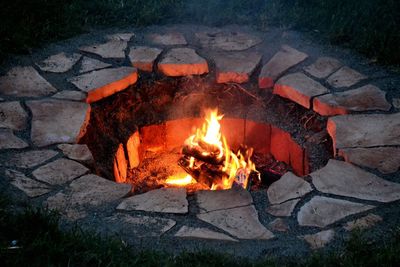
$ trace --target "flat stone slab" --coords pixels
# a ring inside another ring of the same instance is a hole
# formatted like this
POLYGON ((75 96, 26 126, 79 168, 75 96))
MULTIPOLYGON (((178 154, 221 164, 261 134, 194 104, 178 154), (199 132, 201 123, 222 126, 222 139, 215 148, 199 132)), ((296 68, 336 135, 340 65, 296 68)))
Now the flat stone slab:
POLYGON ((42 71, 58 73, 63 73, 68 71, 79 61, 82 56, 82 55, 75 53, 71 54, 67 54, 63 52, 60 53, 49 57, 48 58, 41 62, 36 64, 42 71))
POLYGON ((0 103, 0 127, 8 128, 14 130, 23 130, 27 127, 28 123, 28 115, 22 107, 19 101, 12 101, 10 102, 4 102, 0 103))
POLYGON ((218 31, 200 32, 196 33, 195 35, 198 40, 203 47, 214 49, 218 49, 228 51, 240 51, 248 49, 262 42, 261 38, 246 33, 240 32, 230 32, 222 31, 216 30, 218 31))
POLYGON ((281 204, 271 205, 267 207, 266 211, 270 214, 274 216, 281 217, 290 217, 295 207, 300 200, 301 199, 295 199, 283 203, 281 204))
POLYGON ((130 60, 133 66, 139 69, 144 71, 151 72, 153 71, 153 66, 155 61, 161 53, 162 51, 161 49, 157 48, 142 46, 135 46, 130 48, 129 57, 130 60))
POLYGON ((227 190, 209 190, 197 191, 195 194, 196 201, 199 207, 201 213, 203 213, 223 209, 228 209, 238 207, 251 205, 253 202, 251 195, 248 191, 241 188, 234 188, 227 190))
POLYGON ((268 230, 259 222, 258 217, 257 211, 253 205, 241 207, 222 210, 218 210, 206 213, 201 213, 196 216, 201 220, 211 224, 219 228, 240 239, 270 239, 275 236, 268 230))
POLYGON ((287 232, 289 231, 289 227, 285 221, 286 220, 280 219, 282 218, 278 218, 272 221, 272 222, 268 224, 268 226, 271 230, 279 232, 287 232))
POLYGON ((206 228, 198 228, 186 226, 182 226, 174 236, 177 237, 193 239, 208 239, 215 240, 228 241, 237 242, 239 241, 225 234, 213 231, 206 228))
POLYGON ((136 35, 133 33, 116 33, 114 34, 110 34, 106 36, 106 39, 111 40, 120 41, 124 41, 128 42, 136 35))
POLYGON ((297 65, 305 60, 308 56, 308 55, 293 48, 284 44, 279 51, 262 67, 259 77, 258 83, 260 88, 271 88, 274 86, 274 82, 283 74, 289 69, 297 65))
POLYGON ((245 53, 227 53, 215 55, 213 59, 216 65, 216 79, 217 83, 225 83, 229 82, 240 83, 244 83, 249 81, 251 75, 261 60, 262 55, 258 53, 245 53))
POLYGON ((109 96, 125 89, 129 86, 136 83, 138 78, 137 69, 132 67, 120 67, 118 68, 113 68, 98 70, 78 76, 68 79, 68 81, 75 85, 79 89, 83 91, 88 93, 87 102, 90 103, 97 101, 101 99, 109 96))
POLYGON ((12 166, 22 168, 31 168, 41 164, 49 160, 59 154, 57 152, 53 150, 32 150, 30 151, 17 153, 10 157, 7 161, 2 163, 6 166, 12 166))
POLYGON ((127 47, 128 46, 127 41, 119 40, 111 40, 107 42, 102 44, 97 44, 78 48, 82 51, 94 54, 96 54, 104 58, 109 59, 107 58, 124 59, 125 57, 125 51, 127 47))
POLYGON ((325 116, 328 115, 333 115, 346 114, 350 113, 354 111, 363 111, 380 110, 387 111, 391 109, 391 105, 386 99, 386 93, 375 86, 371 85, 367 85, 362 87, 355 89, 337 93, 329 94, 317 97, 313 101, 313 109, 318 113, 325 116))
POLYGON ((10 70, 5 76, 0 77, 0 94, 16 96, 21 97, 36 97, 45 96, 57 92, 57 90, 38 73, 34 68, 29 66, 30 67, 15 67, 10 70))
POLYGON ((267 191, 268 198, 270 203, 275 204, 279 204, 291 199, 300 198, 313 190, 310 184, 303 179, 297 176, 290 172, 287 172, 277 181, 271 184, 267 191))
POLYGON ((330 75, 336 71, 344 65, 338 60, 330 57, 319 57, 313 64, 308 66, 304 68, 304 71, 316 78, 321 79, 327 78, 330 75))
POLYGON ((368 77, 346 66, 344 66, 330 76, 328 77, 327 82, 332 86, 336 88, 350 87, 367 78, 368 77))
POLYGON ((90 107, 88 104, 80 102, 45 99, 46 100, 28 101, 27 104, 32 112, 32 121, 31 138, 34 145, 39 146, 44 146, 59 143, 74 143, 78 141, 81 136, 85 133, 87 124, 89 122, 90 112, 90 107))
POLYGON ((310 246, 313 250, 322 248, 326 246, 327 244, 333 240, 335 235, 335 231, 331 229, 323 231, 322 231, 315 234, 301 236, 300 238, 305 240, 310 246))
POLYGON ((45 194, 51 191, 51 188, 50 188, 45 184, 34 180, 30 178, 25 176, 24 174, 14 170, 5 170, 5 175, 10 179, 10 183, 22 191, 28 196, 34 198, 32 197, 37 197, 45 194))
POLYGON ((322 228, 332 224, 348 216, 369 210, 375 208, 374 206, 352 202, 344 200, 336 199, 326 197, 318 196, 314 196, 311 200, 301 207, 299 213, 298 211, 297 219, 300 226, 313 226, 322 228))
POLYGON ((92 154, 87 145, 83 144, 61 144, 57 146, 64 154, 64 155, 73 160, 74 160, 85 163, 93 163, 94 159, 92 154))
POLYGON ((208 73, 208 66, 207 61, 196 53, 194 49, 186 48, 176 48, 168 51, 158 64, 158 68, 160 72, 167 76, 171 76, 175 77, 178 76, 199 75, 203 74, 208 73))
POLYGON ((20 149, 25 148, 29 146, 26 142, 14 135, 12 130, 0 128, 0 149, 20 149))
POLYGON ((62 91, 61 91, 53 95, 52 98, 63 100, 82 101, 86 99, 86 94, 82 92, 78 91, 66 90, 62 91))
POLYGON ((89 172, 89 169, 82 165, 72 160, 61 158, 40 167, 31 173, 37 180, 45 182, 52 185, 61 185, 71 181, 78 177, 83 175, 89 172))
POLYGON ((112 65, 101 61, 96 59, 91 58, 84 56, 81 63, 81 67, 80 68, 79 73, 84 73, 96 70, 107 68, 112 66, 112 65))
POLYGON ((117 210, 125 210, 129 211, 134 210, 140 210, 153 212, 172 213, 179 213, 183 214, 188 212, 188 202, 186 198, 186 188, 162 188, 160 189, 154 190, 141 194, 130 197, 124 200, 118 205, 117 210))
POLYGON ((313 183, 318 191, 325 193, 356 198, 360 199, 377 201, 382 202, 391 202, 400 199, 400 184, 391 182, 383 179, 371 173, 365 171, 349 163, 344 162, 331 159, 326 166, 310 174, 313 179, 313 183))
POLYGON ((352 231, 356 229, 363 230, 363 229, 367 229, 372 227, 383 220, 379 215, 373 214, 372 213, 365 216, 352 221, 346 223, 343 228, 348 231, 352 231))
POLYGON ((329 90, 319 83, 308 77, 302 73, 292 73, 294 74, 289 74, 279 79, 274 86, 273 93, 285 98, 289 99, 308 109, 310 108, 311 104, 311 98, 320 95, 324 94, 329 93, 329 90))
POLYGON ((113 232, 119 234, 133 235, 136 237, 158 237, 170 230, 170 229, 177 224, 174 220, 165 218, 145 216, 146 215, 133 215, 135 216, 124 214, 116 214, 112 216, 104 219, 106 221, 107 233, 113 232))
POLYGON ((176 32, 172 32, 174 33, 158 34, 149 34, 145 37, 148 39, 153 43, 155 44, 162 45, 186 45, 187 43, 186 39, 185 38, 182 33, 176 32))
POLYGON ((400 113, 393 114, 379 114, 357 115, 349 115, 337 116, 329 118, 327 125, 328 132, 333 140, 334 150, 342 148, 368 147, 400 145, 400 113))
POLYGON ((374 169, 378 169, 382 173, 387 174, 396 172, 400 167, 400 147, 372 147, 370 148, 351 148, 339 149, 338 154, 344 158, 346 162, 349 162, 357 165, 374 169))

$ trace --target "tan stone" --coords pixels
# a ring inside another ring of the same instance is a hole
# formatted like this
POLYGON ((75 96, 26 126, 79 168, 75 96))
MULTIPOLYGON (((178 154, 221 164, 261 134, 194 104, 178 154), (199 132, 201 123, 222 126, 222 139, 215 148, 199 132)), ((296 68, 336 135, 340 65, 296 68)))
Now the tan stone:
POLYGON ((385 98, 386 93, 378 88, 372 85, 367 85, 362 87, 352 90, 337 93, 329 94, 317 97, 313 101, 313 109, 318 113, 325 116, 330 115, 347 114, 353 111, 361 111, 380 110, 387 111, 391 109, 391 104, 387 102, 386 97, 385 98))
POLYGON ((125 89, 130 85, 136 83, 138 76, 136 68, 128 67, 118 67, 120 68, 104 69, 95 71, 68 79, 68 81, 74 84, 79 89, 88 93, 87 102, 90 103, 97 101, 101 99, 109 96, 125 89))
POLYGON ((327 82, 332 86, 336 88, 349 87, 354 85, 363 80, 367 78, 366 76, 346 66, 344 66, 330 76, 328 77, 327 82))
POLYGON ((289 69, 305 60, 308 56, 308 55, 293 48, 284 44, 279 51, 263 66, 260 73, 259 78, 258 85, 259 83, 259 88, 270 88, 274 86, 274 82, 283 74, 289 69))
POLYGON ((322 94, 329 93, 329 90, 317 82, 308 77, 304 74, 300 73, 293 73, 285 76, 279 79, 276 83, 274 87, 273 93, 285 98, 289 99, 293 101, 306 108, 310 108, 311 102, 311 98, 322 94))
POLYGON ((248 49, 262 42, 262 41, 259 37, 255 36, 242 32, 236 32, 216 30, 217 31, 199 32, 195 34, 195 35, 198 40, 203 47, 214 49, 218 49, 228 51, 239 51, 248 49))
POLYGON ((315 185, 316 189, 324 193, 332 194, 368 200, 383 202, 391 202, 400 199, 400 184, 387 181, 371 173, 365 171, 349 163, 344 162, 331 159, 326 166, 310 174, 313 179, 313 184, 315 185))
POLYGON ((328 119, 327 128, 333 142, 334 150, 342 148, 368 147, 400 145, 400 113, 393 114, 382 114, 350 115, 336 116, 328 119))
POLYGON ((372 147, 370 148, 349 148, 339 149, 338 155, 344 157, 345 161, 361 166, 379 170, 382 173, 387 174, 396 172, 400 167, 400 147, 372 147))
POLYGON ((147 192, 143 194, 133 196, 128 198, 124 200, 118 205, 117 210, 125 210, 129 211, 134 210, 140 210, 153 212, 172 213, 176 213, 183 214, 188 212, 188 202, 186 198, 186 188, 162 188, 160 189, 154 190, 147 192))
POLYGON ((85 93, 79 91, 65 90, 63 91, 61 91, 53 95, 52 98, 63 100, 82 101, 86 99, 86 97, 85 93))
POLYGON ((39 74, 33 67, 14 67, 4 76, 0 77, 0 94, 16 96, 21 97, 36 97, 45 96, 57 92, 55 88, 41 76, 39 74))
MULTIPOLYGON (((56 151, 50 150, 30 150, 32 151, 22 152, 18 153, 11 156, 7 161, 6 161, 2 163, 6 166, 12 166, 20 168, 31 168, 41 164, 54 157, 58 154, 56 151)), ((1 162, 0 165, 2 165, 1 162)))
POLYGON ((344 65, 339 61, 336 59, 328 57, 319 57, 313 64, 306 67, 304 69, 307 73, 319 79, 323 79, 327 77, 344 65))
POLYGON ((137 130, 128 140, 126 146, 127 151, 128 155, 129 165, 130 169, 138 167, 140 163, 139 151, 140 145, 140 138, 139 133, 137 130))
POLYGON ((57 146, 64 154, 66 156, 71 159, 81 162, 86 163, 93 163, 94 161, 92 154, 87 145, 81 144, 61 144, 57 146))
POLYGON ((27 127, 28 121, 28 115, 22 107, 20 103, 16 101, 11 101, 13 102, 4 102, 0 103, 0 127, 11 128, 9 129, 16 130, 23 130, 27 127))
POLYGON ((300 200, 301 199, 295 199, 283 203, 281 204, 271 205, 267 207, 266 211, 272 215, 275 216, 290 217, 295 207, 300 200))
POLYGON ((62 158, 61 158, 40 167, 31 173, 37 180, 45 182, 52 185, 61 185, 71 181, 78 177, 83 175, 89 172, 89 169, 82 165, 74 161, 62 158))
POLYGON ((230 53, 218 54, 212 58, 214 59, 216 66, 216 79, 217 83, 226 83, 230 82, 239 83, 244 83, 249 81, 250 77, 261 60, 262 55, 257 53, 241 53, 230 53))
POLYGON ((208 65, 206 60, 198 55, 193 49, 187 48, 176 48, 168 51, 158 64, 158 68, 164 75, 173 77, 177 76, 198 75, 208 73, 208 65))
POLYGON ((119 183, 125 183, 127 178, 127 174, 128 164, 125 154, 123 145, 119 144, 118 148, 115 154, 114 159, 113 165, 114 177, 115 181, 119 183))
POLYGON ((133 33, 117 33, 113 34, 110 34, 106 36, 106 39, 111 40, 120 41, 124 41, 128 42, 136 35, 133 33))
POLYGON ((44 146, 59 143, 75 143, 84 135, 90 116, 90 107, 88 104, 79 102, 55 100, 45 99, 46 100, 30 101, 26 102, 32 113, 32 121, 31 138, 34 145, 39 146, 44 146))
POLYGON ((313 250, 322 248, 326 246, 327 244, 333 240, 335 234, 334 230, 330 229, 328 230, 322 231, 315 234, 305 235, 300 237, 300 238, 305 240, 310 246, 313 250))
POLYGON ((141 70, 149 72, 152 72, 154 63, 158 56, 161 54, 162 50, 158 48, 147 47, 143 46, 136 46, 130 48, 129 58, 133 66, 141 70))
POLYGON ((183 238, 198 239, 208 239, 226 241, 238 242, 239 241, 225 234, 213 231, 206 228, 197 228, 186 226, 182 226, 174 236, 183 238))
POLYGON ((240 239, 270 239, 275 236, 268 230, 259 222, 258 217, 257 211, 253 205, 249 206, 241 207, 236 208, 212 211, 212 212, 198 214, 197 217, 201 220, 211 224, 219 228, 240 239))
POLYGON ((50 56, 46 59, 40 63, 35 64, 43 71, 58 73, 61 73, 69 71, 80 59, 82 56, 79 54, 75 53, 71 54, 67 54, 63 52, 60 53, 55 55, 50 56))
POLYGON ((280 219, 282 218, 278 218, 272 221, 272 222, 268 224, 268 226, 271 230, 279 232, 288 232, 289 228, 289 227, 285 221, 286 220, 280 219))
POLYGON ((8 129, 4 129, 0 128, 0 149, 20 149, 28 147, 29 145, 24 141, 13 134, 12 130, 8 129))
POLYGON ((152 43, 160 45, 186 45, 187 43, 186 39, 185 38, 181 33, 177 32, 171 32, 173 33, 157 34, 151 34, 147 35, 147 39, 149 39, 152 43))
POLYGON ((102 69, 107 68, 113 66, 110 64, 106 63, 99 60, 87 57, 83 57, 81 64, 81 69, 80 67, 79 73, 85 73, 90 71, 102 69))
POLYGON ((352 231, 356 229, 361 229, 361 230, 370 228, 372 227, 383 220, 382 217, 379 216, 371 213, 365 216, 352 221, 346 223, 343 228, 348 231, 352 231))
POLYGON ((125 51, 127 47, 127 43, 126 41, 116 40, 111 40, 107 42, 102 44, 97 44, 78 48, 82 51, 90 53, 96 54, 104 58, 109 58, 124 59, 125 57, 125 51))
POLYGON ((300 226, 313 226, 322 228, 332 224, 348 216, 366 211, 375 208, 374 206, 352 202, 344 200, 336 199, 326 197, 318 196, 314 196, 311 200, 301 207, 299 213, 298 211, 297 219, 300 226))
POLYGON ((270 203, 275 204, 279 204, 291 199, 303 197, 303 196, 312 191, 310 184, 303 179, 297 176, 290 172, 285 173, 279 180, 271 184, 267 191, 268 198, 270 203))
POLYGON ((46 194, 52 190, 47 186, 47 185, 27 177, 24 174, 14 170, 5 170, 5 175, 10 179, 10 183, 22 191, 27 195, 30 197, 37 197, 46 194))

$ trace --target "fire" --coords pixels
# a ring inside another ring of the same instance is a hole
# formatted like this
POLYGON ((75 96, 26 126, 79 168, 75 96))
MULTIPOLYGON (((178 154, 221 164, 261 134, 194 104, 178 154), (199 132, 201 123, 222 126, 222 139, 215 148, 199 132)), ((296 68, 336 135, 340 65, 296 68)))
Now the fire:
POLYGON ((168 185, 173 186, 185 186, 187 185, 196 183, 196 181, 193 177, 188 174, 184 173, 181 173, 181 174, 170 176, 166 179, 165 183, 168 185))

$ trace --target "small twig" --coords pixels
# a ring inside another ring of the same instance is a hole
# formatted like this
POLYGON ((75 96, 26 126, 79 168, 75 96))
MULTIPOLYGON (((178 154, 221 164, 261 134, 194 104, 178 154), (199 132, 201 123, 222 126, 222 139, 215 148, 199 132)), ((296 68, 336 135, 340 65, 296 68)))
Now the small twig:
POLYGON ((236 83, 228 83, 226 84, 232 85, 239 89, 240 90, 244 93, 253 98, 257 101, 261 103, 263 107, 264 106, 265 107, 264 103, 263 103, 262 99, 261 99, 255 95, 251 93, 240 85, 236 83))
POLYGON ((305 129, 309 129, 307 127, 307 125, 315 116, 315 114, 313 114, 305 121, 304 126, 305 129))

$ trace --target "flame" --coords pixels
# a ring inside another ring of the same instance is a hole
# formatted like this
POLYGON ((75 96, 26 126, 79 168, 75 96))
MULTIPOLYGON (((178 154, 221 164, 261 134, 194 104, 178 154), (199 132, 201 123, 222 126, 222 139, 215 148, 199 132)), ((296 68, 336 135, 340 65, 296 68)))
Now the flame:
POLYGON ((170 176, 166 179, 165 183, 171 186, 187 186, 187 185, 196 183, 196 180, 191 176, 185 173, 181 173, 176 175, 170 176))

